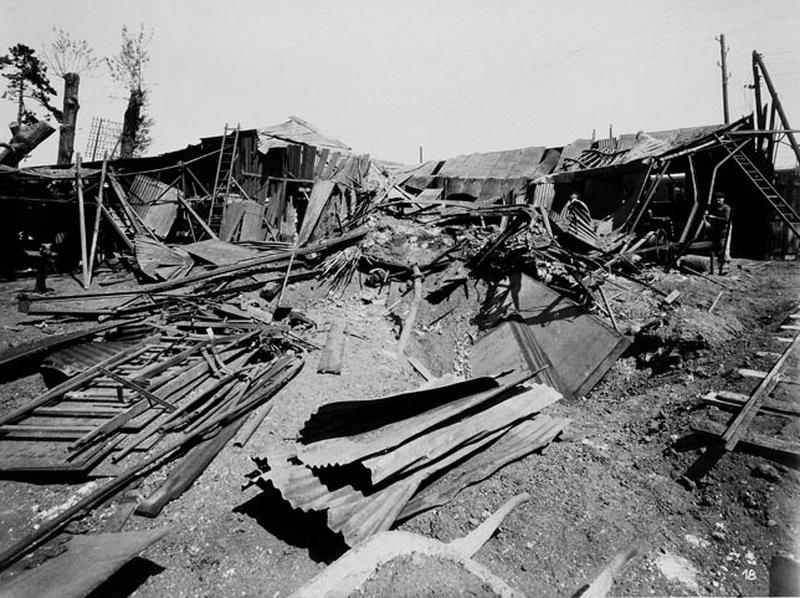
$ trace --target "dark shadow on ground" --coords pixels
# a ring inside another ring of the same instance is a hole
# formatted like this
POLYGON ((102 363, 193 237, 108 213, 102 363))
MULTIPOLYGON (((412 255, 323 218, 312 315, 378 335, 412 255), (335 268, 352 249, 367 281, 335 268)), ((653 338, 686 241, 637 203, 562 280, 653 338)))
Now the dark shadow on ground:
POLYGON ((234 512, 248 515, 266 530, 279 539, 294 546, 308 550, 309 557, 316 562, 330 563, 347 551, 348 547, 340 533, 335 533, 327 527, 326 514, 322 512, 303 512, 292 508, 274 488, 269 487, 249 500, 235 508, 234 512))
POLYGON ((162 572, 165 568, 147 559, 140 557, 135 557, 117 571, 87 596, 87 598, 123 598, 131 595, 150 578, 162 572))

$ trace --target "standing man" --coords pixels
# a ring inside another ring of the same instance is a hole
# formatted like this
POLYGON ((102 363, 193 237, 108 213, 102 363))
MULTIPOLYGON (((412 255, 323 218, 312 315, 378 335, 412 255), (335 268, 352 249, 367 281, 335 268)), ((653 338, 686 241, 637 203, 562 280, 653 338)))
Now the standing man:
POLYGON ((714 274, 714 257, 717 256, 718 266, 718 274, 723 275, 726 258, 727 241, 730 230, 731 218, 731 208, 726 202, 725 194, 721 192, 716 192, 713 197, 713 203, 709 210, 706 212, 704 220, 709 230, 710 239, 712 243, 711 252, 711 273, 714 274))

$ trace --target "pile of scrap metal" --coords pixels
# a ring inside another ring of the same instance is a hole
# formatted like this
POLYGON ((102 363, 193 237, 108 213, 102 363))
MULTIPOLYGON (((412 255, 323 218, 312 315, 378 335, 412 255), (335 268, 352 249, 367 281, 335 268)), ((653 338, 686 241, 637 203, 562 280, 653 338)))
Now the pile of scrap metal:
POLYGON ((507 464, 546 446, 564 429, 568 421, 541 412, 562 397, 554 388, 530 380, 537 373, 521 372, 501 382, 491 375, 453 383, 437 380, 416 390, 371 400, 327 404, 314 413, 300 432, 300 441, 289 448, 282 448, 254 460, 259 468, 249 476, 252 484, 276 489, 293 508, 306 512, 325 512, 327 528, 341 534, 348 546, 354 546, 375 533, 389 529, 394 523, 450 501, 464 488, 487 478, 507 464))

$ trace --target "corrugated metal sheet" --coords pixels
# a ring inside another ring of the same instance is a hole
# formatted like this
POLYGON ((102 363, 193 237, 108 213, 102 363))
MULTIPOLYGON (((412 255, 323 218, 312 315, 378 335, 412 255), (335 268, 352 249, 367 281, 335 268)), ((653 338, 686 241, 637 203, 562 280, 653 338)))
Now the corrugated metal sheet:
POLYGON ((520 149, 463 155, 448 159, 443 162, 429 161, 409 171, 403 184, 413 189, 423 189, 431 187, 444 189, 445 198, 458 194, 468 195, 483 201, 496 200, 510 195, 517 196, 525 196, 529 182, 551 172, 558 161, 559 150, 532 146, 520 149))
POLYGON ((543 208, 550 211, 555 194, 555 184, 551 181, 542 181, 536 183, 534 190, 534 195, 532 205, 543 208))
POLYGON ((180 246, 170 247, 149 237, 137 235, 134 241, 135 255, 139 268, 148 276, 156 280, 164 281, 185 276, 190 271, 194 264, 190 255, 180 246))
POLYGON ((99 342, 91 341, 70 346, 53 353, 44 360, 40 366, 44 369, 55 370, 69 377, 81 372, 88 368, 109 358, 137 344, 138 340, 130 340, 126 341, 109 341, 99 342))
MULTIPOLYGON (((331 438, 306 445, 299 450, 299 455, 302 461, 311 466, 317 467, 350 463, 396 446, 472 408, 476 407, 505 393, 525 379, 526 375, 517 375, 509 384, 454 400, 414 416, 355 435, 331 438)), ((442 387, 431 391, 445 396, 449 395, 449 387, 442 387)), ((359 417, 358 408, 352 411, 351 416, 359 417)), ((393 400, 402 399, 403 395, 399 395, 393 400)))
POLYGON ((462 489, 486 479, 506 465, 538 450, 550 443, 569 423, 568 419, 554 418, 545 414, 540 414, 535 418, 521 422, 484 451, 478 452, 438 480, 417 493, 405 506, 398 517, 401 521, 428 509, 445 504, 454 498, 462 489))
POLYGON ((546 147, 528 147, 520 149, 463 155, 447 159, 437 175, 442 177, 472 179, 494 179, 535 178, 543 174, 548 174, 540 171, 540 163, 546 152, 546 147))
POLYGON ((434 385, 426 384, 414 390, 370 400, 352 401, 341 401, 324 405, 312 414, 300 431, 302 441, 307 444, 321 440, 361 434, 392 423, 409 418, 467 396, 498 388, 499 384, 492 377, 477 377, 466 381, 446 382, 434 385))
POLYGON ((434 505, 432 501, 448 501, 467 485, 484 479, 508 463, 542 447, 556 436, 568 422, 540 414, 536 418, 503 428, 474 441, 457 446, 442 458, 428 463, 411 474, 384 485, 365 489, 346 484, 332 490, 316 476, 314 471, 289 453, 278 453, 267 458, 269 470, 257 477, 256 481, 261 487, 274 487, 293 508, 304 511, 326 511, 327 526, 335 532, 341 532, 347 544, 353 546, 373 534, 390 528, 399 517, 405 518, 434 505), (474 455, 471 459, 464 461, 454 478, 450 478, 445 491, 437 484, 435 494, 428 489, 417 494, 423 482, 474 455), (479 459, 483 451, 496 445, 503 451, 492 451, 492 460, 479 459))
POLYGON ((290 116, 288 121, 277 125, 257 129, 259 140, 259 150, 263 152, 275 147, 285 147, 290 144, 302 144, 344 152, 350 152, 351 148, 340 141, 323 135, 309 123, 295 116, 290 116))
POLYGON ((595 248, 599 248, 599 239, 595 230, 594 223, 589 210, 585 203, 579 200, 570 200, 562 209, 559 213, 550 211, 550 219, 553 224, 563 231, 570 234, 595 248))
POLYGON ((598 140, 594 142, 584 139, 577 140, 564 148, 554 172, 572 171, 623 164, 662 154, 697 142, 732 125, 709 125, 703 126, 648 132, 641 131, 635 134, 624 134, 614 138, 598 140))
POLYGON ((143 221, 146 226, 161 240, 167 237, 177 216, 178 208, 178 190, 150 177, 143 175, 137 175, 132 182, 129 192, 129 200, 133 208, 143 221))
POLYGON ((372 484, 377 484, 393 475, 399 474, 420 467, 441 457, 450 451, 452 447, 479 441, 494 432, 505 428, 514 422, 531 416, 560 399, 561 395, 554 389, 541 384, 532 384, 528 390, 451 424, 444 426, 412 439, 388 451, 363 460, 362 463, 371 473, 372 484))

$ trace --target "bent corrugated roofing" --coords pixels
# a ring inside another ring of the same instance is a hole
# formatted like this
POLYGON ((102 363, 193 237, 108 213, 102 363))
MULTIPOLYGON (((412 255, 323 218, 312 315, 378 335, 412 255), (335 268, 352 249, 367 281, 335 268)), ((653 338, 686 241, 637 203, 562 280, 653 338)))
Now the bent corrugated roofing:
POLYGON ((280 124, 257 129, 259 140, 259 150, 264 151, 272 147, 285 147, 288 143, 303 144, 319 148, 347 152, 353 149, 336 139, 325 136, 309 123, 295 116, 290 116, 288 121, 280 124))

